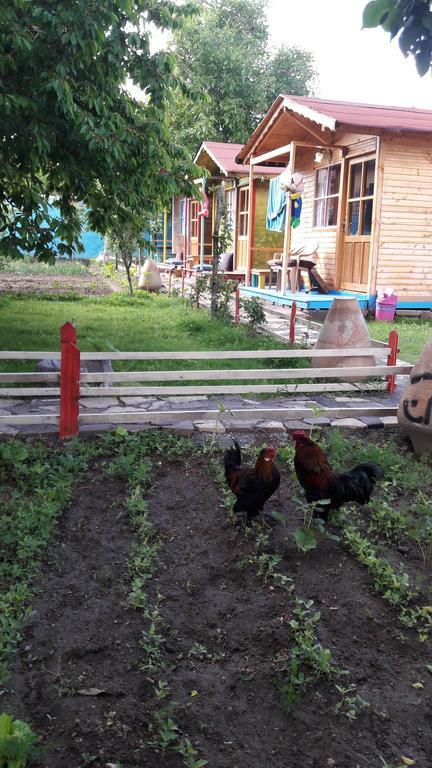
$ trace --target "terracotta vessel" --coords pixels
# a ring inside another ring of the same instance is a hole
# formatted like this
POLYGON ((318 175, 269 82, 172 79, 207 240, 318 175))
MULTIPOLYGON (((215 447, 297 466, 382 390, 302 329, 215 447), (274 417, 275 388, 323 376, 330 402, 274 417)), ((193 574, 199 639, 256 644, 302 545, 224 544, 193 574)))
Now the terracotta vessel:
POLYGON ((426 452, 432 452, 432 337, 425 347, 410 374, 410 382, 405 389, 400 400, 398 411, 398 422, 403 432, 407 434, 413 446, 415 453, 420 454, 426 452))
POLYGON ((158 291, 162 286, 162 281, 156 262, 148 258, 145 262, 140 275, 137 288, 150 291, 158 291))
MULTIPOLYGON (((366 349, 372 346, 367 326, 360 309, 357 299, 349 297, 335 297, 326 318, 316 343, 315 349, 366 349)), ((372 366, 376 365, 375 355, 359 357, 320 357, 312 358, 312 367, 317 368, 340 368, 366 366, 372 366)), ((354 377, 343 377, 343 381, 356 381, 366 377, 356 376, 354 377)))

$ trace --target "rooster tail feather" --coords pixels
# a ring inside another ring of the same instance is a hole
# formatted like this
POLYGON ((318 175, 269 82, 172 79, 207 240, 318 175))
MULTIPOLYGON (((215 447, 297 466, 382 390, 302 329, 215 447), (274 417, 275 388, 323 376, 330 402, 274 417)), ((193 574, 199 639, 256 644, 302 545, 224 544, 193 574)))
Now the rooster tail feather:
POLYGON ((350 471, 335 476, 332 481, 331 495, 337 506, 341 506, 343 503, 353 501, 362 504, 368 503, 376 482, 383 474, 381 467, 379 465, 371 463, 365 463, 354 466, 350 471))
POLYGON ((383 472, 381 468, 378 464, 370 463, 363 463, 355 466, 350 472, 357 473, 362 472, 366 474, 370 480, 374 482, 383 476, 383 472))
POLYGON ((238 469, 241 465, 241 452, 240 447, 237 441, 233 439, 234 447, 228 448, 225 450, 224 457, 224 467, 226 479, 229 480, 233 472, 238 469))

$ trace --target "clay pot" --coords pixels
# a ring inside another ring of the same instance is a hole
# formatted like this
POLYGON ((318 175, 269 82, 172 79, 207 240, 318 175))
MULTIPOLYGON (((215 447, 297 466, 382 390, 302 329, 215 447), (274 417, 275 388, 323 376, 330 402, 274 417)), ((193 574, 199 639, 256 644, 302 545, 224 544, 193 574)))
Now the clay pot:
POLYGON ((432 452, 432 337, 425 347, 410 374, 410 382, 405 389, 400 400, 398 411, 398 422, 404 433, 408 435, 416 454, 420 454, 424 452, 432 452))
POLYGON ((162 286, 162 281, 156 262, 148 258, 145 262, 140 275, 137 288, 150 291, 158 291, 162 286))
MULTIPOLYGON (((314 349, 365 349, 372 346, 367 326, 356 298, 346 297, 335 297, 326 318, 314 349)), ((322 357, 312 358, 312 368, 330 367, 343 368, 350 367, 375 366, 375 355, 359 357, 322 357)), ((340 377, 344 381, 357 381, 368 377, 355 376, 357 377, 340 377)))

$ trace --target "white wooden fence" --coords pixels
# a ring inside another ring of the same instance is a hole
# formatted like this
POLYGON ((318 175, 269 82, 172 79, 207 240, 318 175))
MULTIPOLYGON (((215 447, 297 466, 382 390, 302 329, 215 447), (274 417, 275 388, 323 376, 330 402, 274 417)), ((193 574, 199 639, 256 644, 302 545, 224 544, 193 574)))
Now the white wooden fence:
MULTIPOLYGON (((395 375, 410 374, 412 366, 396 362, 395 336, 391 340, 391 346, 352 350, 308 350, 294 349, 194 352, 80 352, 76 344, 76 330, 69 322, 62 329, 62 352, 45 352, 0 351, 0 360, 36 360, 47 359, 62 360, 60 373, 0 373, 0 410, 2 398, 59 398, 59 414, 40 414, 0 415, 0 425, 58 424, 60 437, 69 437, 78 433, 80 425, 104 423, 123 424, 162 424, 185 419, 199 420, 219 418, 223 421, 268 419, 289 420, 314 416, 313 408, 296 406, 280 408, 268 407, 264 399, 262 407, 244 408, 222 412, 219 407, 202 410, 183 410, 175 411, 164 409, 162 401, 160 411, 129 410, 119 407, 118 412, 103 413, 80 411, 79 398, 170 396, 177 395, 187 396, 204 395, 288 394, 315 395, 322 393, 394 390, 395 375), (337 357, 370 357, 381 358, 388 355, 387 363, 377 360, 376 365, 368 366, 297 368, 257 368, 235 369, 223 367, 223 360, 315 359, 337 357), (220 361, 221 365, 218 369, 151 370, 86 373, 80 371, 80 363, 88 360, 135 361, 220 361), (296 383, 296 379, 309 381, 296 383), (96 384, 111 385, 103 387, 96 384)), ((323 409, 323 414, 335 419, 349 416, 394 415, 396 407, 383 405, 367 407, 340 407, 323 409)))

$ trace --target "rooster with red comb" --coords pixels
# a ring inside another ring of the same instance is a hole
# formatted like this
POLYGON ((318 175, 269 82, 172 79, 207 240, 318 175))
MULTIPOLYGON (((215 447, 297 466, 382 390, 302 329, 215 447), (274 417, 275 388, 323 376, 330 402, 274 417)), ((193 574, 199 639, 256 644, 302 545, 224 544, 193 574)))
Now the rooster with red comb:
POLYGON ((266 502, 278 488, 280 483, 280 474, 274 461, 277 451, 273 446, 268 446, 260 451, 254 467, 248 467, 242 466, 242 458, 239 444, 234 439, 234 447, 226 449, 224 456, 224 462, 225 476, 228 486, 237 499, 232 510, 240 516, 244 524, 251 522, 255 517, 260 516, 264 527, 270 527, 264 516, 264 506, 266 502))
POLYGON ((305 431, 299 430, 293 430, 292 437, 295 443, 295 453, 294 466, 298 481, 305 491, 306 500, 310 503, 323 502, 318 505, 317 514, 326 521, 330 509, 338 509, 347 502, 368 503, 376 482, 383 474, 379 465, 371 463, 364 463, 357 465, 350 470, 339 474, 335 473, 322 449, 308 437, 305 431))

